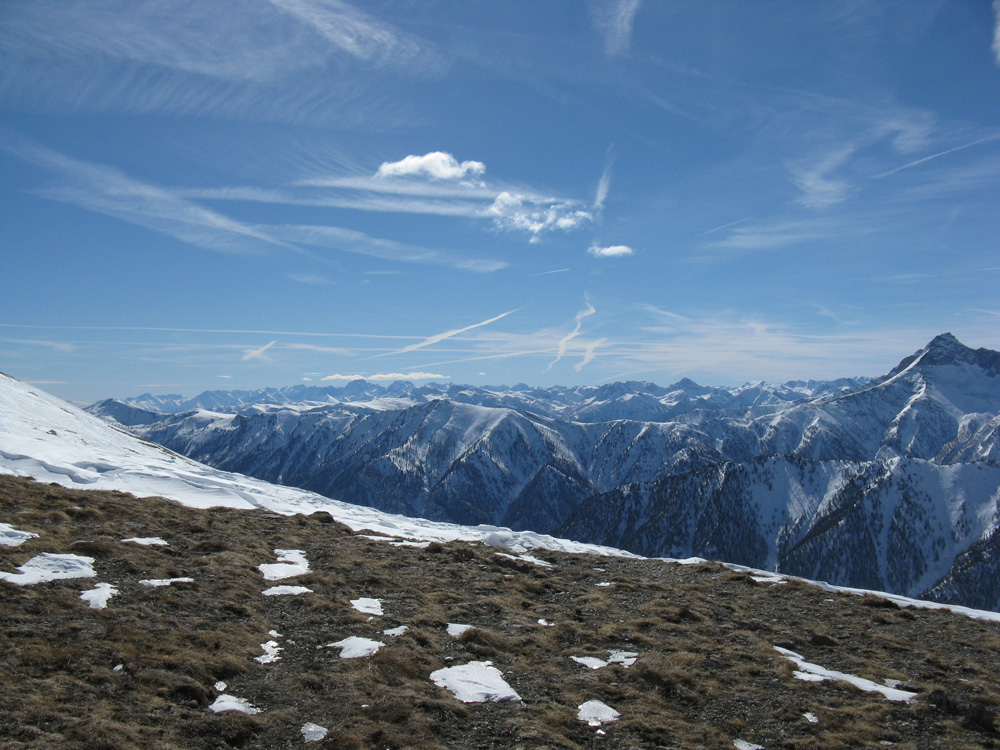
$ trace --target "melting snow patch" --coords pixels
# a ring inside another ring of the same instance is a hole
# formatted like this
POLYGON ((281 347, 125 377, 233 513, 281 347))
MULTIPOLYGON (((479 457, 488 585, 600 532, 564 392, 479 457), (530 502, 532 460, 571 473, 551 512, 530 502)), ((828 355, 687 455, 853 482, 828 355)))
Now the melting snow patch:
POLYGON ((345 659, 367 657, 373 655, 385 644, 379 641, 361 637, 351 636, 335 643, 327 644, 328 647, 340 648, 340 658, 345 659))
POLYGON ((916 693, 885 686, 860 677, 828 669, 805 661, 801 655, 780 647, 775 647, 777 651, 797 665, 800 671, 795 671, 794 676, 798 679, 808 681, 838 680, 847 682, 866 692, 878 692, 884 695, 888 700, 904 702, 916 697, 916 693))
POLYGON ((571 659, 591 669, 596 670, 614 663, 620 664, 626 669, 635 663, 638 653, 620 650, 609 650, 609 657, 606 661, 595 657, 586 657, 570 656, 571 659))
POLYGON ((604 723, 615 721, 619 719, 621 714, 616 710, 597 700, 593 700, 580 704, 577 717, 579 721, 585 722, 590 726, 597 727, 604 723))
POLYGON ((248 700, 227 694, 223 694, 218 696, 214 702, 209 708, 212 712, 235 711, 247 714, 258 714, 260 710, 252 705, 248 700))
POLYGON ((5 580, 18 585, 30 585, 59 579, 95 577, 96 573, 93 567, 94 558, 70 554, 43 553, 30 559, 23 565, 18 567, 20 574, 0 572, 0 580, 5 580))
POLYGON ((261 656, 255 657, 255 661, 262 664, 272 663, 280 659, 279 653, 282 649, 277 642, 272 640, 262 644, 261 646, 265 653, 261 656))
POLYGON ((350 600, 351 605, 360 613, 373 615, 383 615, 381 600, 376 598, 367 598, 363 597, 355 600, 350 600))
POLYGON ((552 563, 549 562, 528 554, 514 555, 497 551, 498 556, 510 559, 517 561, 526 562, 539 566, 546 567, 552 567, 552 563))
POLYGON ((403 625, 398 627, 384 630, 382 634, 392 637, 397 637, 402 635, 410 629, 405 625, 403 625))
POLYGON ((0 523, 0 545, 9 546, 19 546, 30 538, 37 538, 38 534, 30 532, 18 530, 6 523, 0 523))
POLYGON ((326 736, 328 732, 326 728, 314 723, 308 722, 301 727, 301 733, 305 742, 315 742, 323 740, 326 736))
POLYGON ((298 595, 312 592, 312 590, 308 588, 300 586, 279 585, 268 588, 261 593, 265 596, 294 595, 298 595))
POLYGON ((546 627, 553 627, 555 624, 543 618, 541 618, 537 621, 539 625, 546 627))
POLYGON ((595 585, 598 587, 610 587, 614 585, 614 583, 612 582, 600 582, 595 585))
POLYGON ((134 537, 132 538, 123 539, 120 541, 134 543, 145 546, 167 546, 168 544, 165 540, 159 537, 134 537))
POLYGON ((607 666, 607 662, 601 659, 594 657, 587 657, 571 656, 570 658, 574 661, 587 667, 594 670, 607 666))
POLYGON ((465 632, 473 628, 474 626, 466 624, 448 623, 447 626, 447 634, 456 638, 461 636, 465 632))
POLYGON ((809 722, 814 724, 819 722, 818 718, 814 713, 808 712, 803 714, 803 717, 809 722))
POLYGON ((310 570, 303 550, 274 549, 278 562, 276 563, 262 564, 258 566, 266 580, 279 580, 308 573, 310 570))
POLYGON ((223 681, 218 681, 213 685, 214 689, 220 692, 224 692, 227 688, 227 684, 223 681))
POLYGON ((81 592, 80 599, 87 602, 92 609, 105 609, 109 599, 118 593, 118 589, 107 583, 97 583, 94 589, 81 592))
POLYGON ((168 586, 177 583, 187 583, 194 582, 194 579, 189 577, 176 577, 178 578, 160 579, 142 579, 138 581, 141 585, 153 587, 159 587, 168 586))
POLYGON ((431 673, 430 678, 435 684, 452 692, 457 699, 466 703, 492 701, 520 700, 520 696, 507 684, 499 670, 492 666, 492 661, 470 662, 464 665, 440 669, 431 673))
POLYGON ((634 664, 637 659, 638 653, 620 650, 613 651, 609 650, 610 657, 609 655, 608 663, 618 663, 627 668, 634 664))
POLYGON ((738 750, 766 750, 763 746, 740 739, 733 740, 734 749, 738 750))

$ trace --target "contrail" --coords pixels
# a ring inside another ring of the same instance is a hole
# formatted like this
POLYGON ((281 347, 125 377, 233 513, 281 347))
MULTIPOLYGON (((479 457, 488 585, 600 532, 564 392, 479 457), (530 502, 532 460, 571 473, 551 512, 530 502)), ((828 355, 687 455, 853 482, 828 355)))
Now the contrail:
POLYGON ((582 320, 596 312, 595 308, 590 304, 589 300, 585 295, 585 302, 587 308, 578 312, 575 317, 576 325, 573 331, 565 336, 560 340, 556 358, 548 365, 545 371, 551 370, 552 366, 562 359, 566 352, 568 343, 579 334, 582 326, 582 320))
POLYGON ((495 322, 523 308, 519 308, 504 313, 484 321, 466 327, 445 332, 431 336, 419 342, 407 346, 397 351, 387 353, 375 356, 379 357, 405 353, 417 350, 432 345, 449 338, 463 333, 495 322))

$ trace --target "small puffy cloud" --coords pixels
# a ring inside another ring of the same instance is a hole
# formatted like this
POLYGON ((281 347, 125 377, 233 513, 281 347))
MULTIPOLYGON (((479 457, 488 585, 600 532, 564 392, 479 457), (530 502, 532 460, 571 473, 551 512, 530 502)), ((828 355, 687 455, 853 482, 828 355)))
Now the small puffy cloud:
POLYGON ((587 252, 594 257, 619 257, 628 256, 634 254, 634 250, 630 247, 625 245, 621 245, 601 246, 595 243, 589 247, 587 252))
POLYGON ((411 372, 409 373, 378 373, 370 375, 362 375, 358 374, 348 375, 335 374, 323 377, 322 381, 353 381, 357 380, 376 381, 422 380, 446 380, 450 377, 446 375, 424 372, 411 372))
POLYGON ((485 173, 485 166, 482 162, 474 161, 468 161, 458 162, 454 156, 448 153, 438 151, 428 153, 422 156, 410 155, 399 161, 383 163, 376 172, 376 177, 393 177, 422 176, 434 179, 449 180, 457 180, 480 176, 485 173))
POLYGON ((523 195, 505 191, 498 194, 492 205, 484 211, 484 215, 492 218, 496 227, 503 230, 526 231, 532 235, 531 242, 537 242, 543 232, 554 229, 566 231, 575 229, 594 219, 591 213, 570 202, 541 202, 527 198, 523 195))

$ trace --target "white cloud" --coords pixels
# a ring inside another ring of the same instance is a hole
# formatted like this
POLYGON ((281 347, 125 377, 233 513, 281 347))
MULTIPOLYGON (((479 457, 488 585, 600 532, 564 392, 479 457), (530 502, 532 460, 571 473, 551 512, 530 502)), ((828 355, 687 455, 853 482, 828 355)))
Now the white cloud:
POLYGON ((496 271, 508 266, 507 262, 488 259, 465 258, 449 252, 411 245, 391 240, 373 237, 362 232, 332 226, 268 225, 262 228, 272 235, 291 242, 323 247, 395 261, 444 265, 466 270, 484 273, 496 271))
POLYGON ((622 257, 634 254, 634 250, 628 246, 622 245, 602 246, 595 244, 589 247, 587 252, 594 257, 622 257))
POLYGON ((246 349, 243 357, 241 357, 241 361, 248 361, 256 359, 269 360, 270 358, 266 356, 266 352, 274 346, 278 342, 275 340, 272 341, 257 349, 246 349))
POLYGON ((802 191, 802 195, 796 200, 801 204, 814 208, 825 208, 845 200, 852 187, 846 180, 833 176, 834 172, 842 166, 855 151, 854 145, 848 145, 824 155, 816 164, 801 164, 790 167, 793 183, 802 191))
POLYGON ((459 180, 471 177, 476 177, 485 173, 485 166, 482 162, 474 161, 458 162, 454 156, 448 153, 438 151, 428 153, 422 156, 410 155, 397 162, 385 162, 377 170, 375 177, 424 176, 432 179, 445 180, 459 180))
POLYGON ((592 4, 591 11, 592 20, 595 26, 605 37, 605 52, 608 57, 618 56, 628 51, 631 41, 631 36, 635 18, 642 0, 599 0, 592 4))
POLYGON ((420 54, 420 46, 415 40, 397 33, 385 24, 337 0, 324 0, 317 2, 306 0, 268 0, 276 7, 305 23, 338 48, 358 59, 382 63, 389 62, 404 64, 420 54))
POLYGON ((556 358, 550 362, 546 368, 546 372, 550 370, 558 362, 562 359, 566 352, 569 342, 578 336, 581 330, 583 319, 596 313, 596 309, 591 304, 588 298, 585 295, 585 303, 587 307, 576 314, 575 319, 575 327, 573 331, 566 335, 559 341, 556 358))
POLYGON ((450 376, 433 373, 416 371, 408 373, 379 373, 368 375, 362 375, 358 374, 348 375, 335 374, 326 376, 321 379, 324 381, 354 381, 358 380, 375 381, 423 380, 445 380, 450 379, 450 376))
POLYGON ((1000 0, 994 0, 992 5, 995 18, 992 46, 992 51, 995 57, 998 66, 1000 66, 1000 0))
POLYGON ((498 194, 492 205, 484 211, 483 215, 492 218, 497 229, 525 231, 531 234, 531 242, 538 242, 542 233, 555 229, 570 231, 592 221, 593 217, 591 213, 580 208, 580 204, 573 202, 552 202, 547 205, 542 204, 536 199, 529 198, 522 194, 505 191, 498 194))
POLYGON ((584 348, 584 355, 582 360, 574 366, 575 371, 579 372, 595 358, 596 354, 596 349, 608 340, 605 338, 601 338, 587 343, 584 348))
MULTIPOLYGON (((972 142, 930 155, 913 161, 877 175, 872 179, 880 179, 891 175, 901 171, 949 154, 966 149, 984 142, 997 140, 1000 136, 994 134, 977 139, 972 142)), ((1000 4, 1000 0, 996 1, 1000 4)))
POLYGON ((407 346, 397 351, 377 356, 388 356, 391 354, 402 354, 424 348, 468 331, 483 327, 499 320, 518 310, 511 310, 484 321, 468 326, 433 335, 419 342, 407 346))

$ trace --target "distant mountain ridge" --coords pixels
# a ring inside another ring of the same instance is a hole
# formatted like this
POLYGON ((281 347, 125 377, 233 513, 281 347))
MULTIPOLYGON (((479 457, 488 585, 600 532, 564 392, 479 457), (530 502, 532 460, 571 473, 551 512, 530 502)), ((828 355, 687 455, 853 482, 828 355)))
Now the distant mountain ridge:
POLYGON ((1000 498, 1000 353, 966 347, 950 334, 941 334, 880 378, 714 388, 684 380, 667 387, 635 382, 572 388, 485 388, 397 383, 387 387, 356 381, 340 389, 305 386, 249 392, 210 392, 191 400, 149 396, 97 403, 88 410, 127 426, 137 434, 214 466, 389 511, 466 524, 499 524, 609 545, 652 556, 703 556, 850 585, 918 596, 927 594, 988 609, 1000 608, 1000 574, 995 542, 1000 498))

